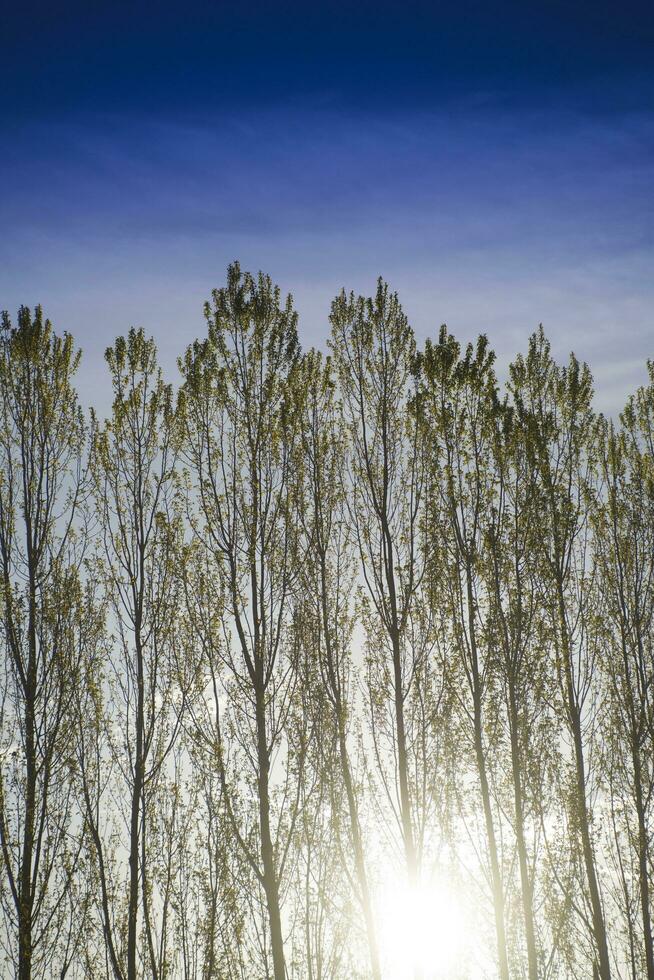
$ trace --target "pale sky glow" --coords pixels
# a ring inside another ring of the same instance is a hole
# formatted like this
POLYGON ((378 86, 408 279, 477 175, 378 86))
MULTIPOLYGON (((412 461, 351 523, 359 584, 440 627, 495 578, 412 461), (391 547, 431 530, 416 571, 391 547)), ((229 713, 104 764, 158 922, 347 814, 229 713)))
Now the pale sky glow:
POLYGON ((86 402, 108 397, 102 361, 103 348, 134 323, 156 336, 165 368, 175 377, 175 359, 204 328, 202 306, 211 289, 223 282, 227 263, 237 257, 244 268, 266 270, 297 302, 303 344, 325 346, 330 300, 341 287, 370 294, 381 274, 397 289, 419 339, 435 335, 442 321, 464 342, 486 331, 498 355, 500 372, 542 320, 558 357, 572 349, 594 368, 600 409, 616 413, 630 391, 645 380, 645 358, 652 355, 653 249, 654 123, 652 113, 641 108, 617 114, 580 108, 505 106, 497 92, 476 103, 470 97, 430 109, 393 111, 280 106, 234 113, 218 112, 194 120, 154 118, 126 113, 81 114, 11 125, 8 151, 0 162, 0 218, 11 233, 0 243, 0 292, 4 309, 41 302, 59 329, 70 329, 86 352, 81 394, 86 402))

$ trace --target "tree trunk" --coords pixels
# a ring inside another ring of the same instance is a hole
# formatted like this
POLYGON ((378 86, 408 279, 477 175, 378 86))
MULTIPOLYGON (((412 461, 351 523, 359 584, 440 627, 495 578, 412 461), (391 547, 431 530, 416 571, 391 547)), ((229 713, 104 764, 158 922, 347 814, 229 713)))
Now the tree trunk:
POLYGON ((36 635, 36 590, 37 572, 31 523, 28 517, 27 522, 28 573, 29 577, 28 664, 25 689, 25 752, 26 774, 25 817, 21 862, 19 916, 19 980, 31 980, 32 970, 32 917, 34 897, 32 887, 32 869, 35 841, 36 798, 37 780, 36 739, 37 640, 36 635))
POLYGON ((533 909, 533 888, 529 873, 527 852, 524 829, 524 805, 522 771, 518 740, 518 715, 513 680, 509 681, 509 718, 515 815, 516 827, 516 839, 519 861, 525 934, 527 950, 529 980, 538 980, 538 962, 533 909))
MULTIPOLYGON (((263 883, 266 899, 270 930, 274 973, 275 980, 285 980, 286 976, 284 950, 277 876, 275 864, 274 851, 270 828, 270 813, 269 780, 270 762, 267 743, 265 711, 265 694, 262 684, 258 682, 256 692, 257 757, 259 772, 258 780, 259 814, 261 845, 261 853, 263 868, 263 883)), ((262 673, 262 666, 258 665, 262 673)))
POLYGON ((411 797, 409 784, 404 709, 404 689, 402 672, 400 632, 393 553, 393 544, 387 519, 385 514, 382 519, 383 537, 385 545, 385 570, 391 611, 390 636, 392 645, 394 688, 394 701, 396 732, 402 832, 407 870, 410 884, 416 885, 418 876, 418 864, 413 832, 411 809, 411 797))
POLYGON ((649 837, 646 824, 645 811, 642 788, 642 777, 640 753, 633 732, 632 737, 632 749, 634 772, 635 799, 638 822, 638 840, 639 884, 642 922, 648 980, 654 980, 654 951, 652 934, 650 907, 649 872, 649 837))
POLYGON ((132 790, 130 821, 130 843, 129 866, 130 870, 128 920, 127 980, 136 980, 137 938, 139 881, 139 836, 140 814, 143 792, 144 766, 143 751, 144 701, 144 686, 142 652, 140 642, 137 635, 136 646, 137 666, 136 750, 135 755, 134 784, 132 790))
POLYGON ((498 954, 500 980, 509 980, 509 974, 504 915, 504 901, 502 884, 491 804, 481 726, 481 711, 475 708, 474 726, 475 730, 475 748, 481 791, 486 831, 488 841, 493 898, 495 929, 498 954))
POLYGON ((30 663, 28 684, 29 688, 26 698, 25 721, 26 790, 24 831, 21 862, 19 918, 19 980, 31 980, 32 962, 32 865, 34 849, 34 832, 36 789, 35 723, 33 691, 35 684, 35 670, 30 663))
MULTIPOLYGON (((652 932, 650 908, 649 861, 650 837, 646 823, 646 805, 643 798, 642 765, 640 750, 640 739, 633 694, 633 684, 623 628, 622 646, 632 730, 630 734, 635 802, 638 822, 638 844, 639 888, 647 973, 648 980, 654 980, 654 948, 652 932)), ((640 625, 640 615, 636 613, 636 628, 639 658, 641 663, 645 662, 646 653, 643 648, 640 625)))
POLYGON ((355 860, 355 866, 361 894, 361 904, 365 922, 371 969, 372 980, 381 980, 381 972, 374 920, 366 871, 355 796, 344 733, 339 719, 339 748, 346 792, 355 860))
POLYGON ((473 707, 474 741, 478 773, 479 778, 491 869, 491 878, 499 971, 501 980, 509 980, 509 973, 505 923, 504 898, 487 772, 485 751, 483 743, 483 726, 481 692, 474 614, 474 599, 471 578, 471 570, 466 568, 466 586, 468 606, 468 626, 470 639, 473 707))
POLYGON ((582 843, 584 864, 587 878, 592 920, 592 926, 598 960, 597 967, 600 980, 610 980, 611 972, 605 924, 592 844, 586 792, 586 779, 581 716, 575 692, 570 648, 565 615, 565 601, 563 595, 561 581, 558 586, 559 622, 565 664, 567 709, 574 749, 577 804, 577 816, 582 843))
MULTIPOLYGON (((324 637, 329 683, 333 692, 341 767, 345 787, 357 878, 359 886, 361 905, 365 923, 371 970, 372 980, 381 980, 381 971, 374 918, 365 864, 364 852, 359 823, 358 810, 350 766, 340 680, 335 665, 334 651, 332 645, 327 602, 328 580, 325 547, 319 551, 320 566, 320 610, 324 637)), ((314 497, 315 511, 320 512, 320 501, 314 497)))

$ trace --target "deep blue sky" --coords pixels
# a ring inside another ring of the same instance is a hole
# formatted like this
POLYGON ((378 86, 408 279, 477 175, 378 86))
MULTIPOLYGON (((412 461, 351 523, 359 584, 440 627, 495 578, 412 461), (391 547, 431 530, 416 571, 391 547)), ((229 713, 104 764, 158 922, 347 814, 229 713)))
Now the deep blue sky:
POLYGON ((71 329, 85 350, 86 368, 79 384, 85 400, 103 401, 102 349, 133 322, 157 336, 166 366, 203 327, 201 305, 233 257, 251 269, 263 268, 296 296, 304 343, 323 343, 330 297, 342 286, 370 292, 379 273, 397 288, 420 337, 433 333, 444 320, 464 341, 486 330, 504 365, 541 319, 561 356, 571 347, 592 363, 601 407, 615 411, 631 388, 645 379, 644 358, 654 355, 654 1, 586 2, 311 3, 87 3, 6 3, 0 22, 0 133, 0 308, 41 302, 59 329, 71 329))

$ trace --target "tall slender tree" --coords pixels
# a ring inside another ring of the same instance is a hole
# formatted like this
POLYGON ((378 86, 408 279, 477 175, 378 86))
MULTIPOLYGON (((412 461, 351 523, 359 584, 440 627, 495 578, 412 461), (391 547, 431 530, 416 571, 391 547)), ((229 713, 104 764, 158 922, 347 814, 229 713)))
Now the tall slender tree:
POLYGON ((528 491, 538 500, 541 515, 540 534, 537 538, 542 601, 548 613, 554 650, 555 672, 563 703, 562 719, 570 741, 573 775, 569 804, 571 834, 579 835, 591 934, 594 951, 594 970, 602 980, 610 980, 611 966, 592 820, 593 771, 589 740, 595 714, 597 631, 595 622, 597 605, 596 578, 590 555, 591 535, 590 509, 596 493, 596 425, 592 407, 592 378, 588 368, 571 355, 567 367, 556 365, 542 328, 530 338, 527 356, 519 356, 510 368, 510 389, 526 435, 528 451, 533 461, 535 478, 528 491))
POLYGON ((94 659, 80 704, 78 752, 86 814, 100 885, 100 914, 108 961, 114 977, 132 980, 146 972, 155 979, 167 975, 166 942, 168 903, 158 902, 154 829, 160 789, 166 785, 166 769, 178 737, 188 685, 188 647, 181 620, 181 526, 173 479, 175 458, 172 393, 157 365, 155 344, 140 330, 132 329, 105 352, 115 396, 110 419, 103 425, 95 424, 92 457, 93 489, 102 542, 93 570, 102 589, 110 638, 106 657, 94 659), (120 824, 123 820, 126 828, 127 870, 122 876, 121 848, 114 845, 120 824), (123 908, 123 883, 127 897, 123 908), (107 804, 116 801, 118 810, 107 804))
POLYGON ((38 306, 33 312, 22 306, 15 327, 4 313, 0 333, 0 562, 2 581, 0 615, 3 655, 3 674, 0 707, 0 820, 2 928, 6 970, 22 980, 66 974, 79 950, 79 935, 87 916, 78 899, 76 874, 79 869, 82 827, 74 798, 73 730, 78 646, 84 601, 80 570, 86 542, 82 512, 85 490, 84 448, 85 425, 72 382, 81 357, 68 333, 58 337, 38 306))
POLYGON ((494 650, 488 646, 488 598, 483 574, 484 540, 495 492, 492 458, 494 417, 498 410, 495 377, 492 368, 494 357, 484 336, 461 357, 459 343, 442 327, 437 345, 428 341, 421 362, 421 384, 418 400, 418 414, 424 429, 429 462, 429 525, 430 556, 429 573, 431 601, 448 614, 454 651, 467 696, 459 700, 464 717, 468 719, 481 798, 492 895, 500 977, 509 980, 509 960, 506 931, 505 890, 497 813, 493 800, 492 770, 495 758, 502 749, 497 740, 494 701, 496 668, 494 650))
POLYGON ((405 866, 410 883, 418 882, 421 854, 416 829, 419 818, 416 794, 424 784, 416 767, 420 739, 408 710, 417 668, 426 654, 417 601, 423 575, 423 556, 419 544, 419 527, 424 481, 423 457, 418 443, 418 429, 408 411, 415 351, 414 336, 397 298, 380 279, 374 298, 340 294, 331 305, 331 343, 350 443, 347 497, 367 597, 362 606, 368 656, 372 733, 380 769, 380 787, 386 787, 389 802, 396 815, 405 866), (384 772, 390 765, 394 771, 390 777, 384 772))
POLYGON ((534 560, 540 528, 538 500, 529 493, 534 479, 533 466, 513 410, 504 401, 489 414, 492 427, 490 448, 493 472, 493 500, 485 518, 482 564, 488 606, 487 637, 490 647, 496 649, 497 693, 501 700, 508 737, 508 780, 512 800, 509 808, 519 867, 520 901, 529 980, 537 980, 556 957, 556 941, 553 931, 546 936, 546 918, 542 913, 547 883, 542 828, 551 818, 552 770, 557 766, 556 725, 548 702, 551 677, 547 631, 537 588, 537 564, 534 560))
POLYGON ((343 469, 346 456, 345 434, 340 421, 333 371, 329 360, 312 351, 304 359, 301 374, 301 390, 305 393, 301 419, 301 437, 298 442, 297 472, 301 474, 298 497, 298 518, 304 534, 301 550, 301 588, 306 598, 308 627, 312 633, 320 690, 314 697, 324 706, 320 727, 322 770, 330 773, 332 805, 344 795, 348 842, 345 860, 351 858, 354 872, 351 876, 363 917, 372 978, 379 980, 381 973, 378 946, 360 810, 360 791, 353 763, 351 738, 354 715, 352 666, 350 651, 353 627, 351 597, 354 586, 354 539, 348 523, 345 497, 347 490, 343 469))
MULTIPOLYGON (((641 952, 634 952, 635 969, 654 979, 654 955, 651 914, 652 865, 654 858, 651 838, 652 802, 654 795, 654 655, 651 632, 654 626, 654 364, 649 363, 650 383, 631 397, 622 415, 619 431, 608 421, 600 427, 601 463, 606 491, 601 507, 596 510, 597 535, 595 556, 601 576, 602 604, 607 631, 607 645, 603 668, 607 683, 607 707, 604 737, 610 747, 612 796, 627 801, 627 841, 636 863, 636 900, 640 906, 641 952)), ((632 864, 627 853, 623 863, 632 864)))
POLYGON ((288 496, 292 486, 293 446, 296 436, 293 389, 300 354, 297 336, 297 318, 290 295, 282 305, 278 288, 262 273, 256 279, 234 263, 228 270, 226 287, 216 290, 206 309, 208 339, 191 345, 182 363, 185 454, 195 479, 198 507, 195 530, 205 547, 211 573, 224 583, 224 607, 219 616, 221 638, 214 629, 203 636, 212 695, 204 737, 212 747, 235 844, 240 848, 264 896, 269 943, 262 944, 263 970, 267 976, 269 954, 275 980, 286 980, 286 963, 282 909, 282 886, 298 814, 299 757, 287 734, 297 677, 295 666, 297 653, 291 628, 296 527, 290 516, 288 496))

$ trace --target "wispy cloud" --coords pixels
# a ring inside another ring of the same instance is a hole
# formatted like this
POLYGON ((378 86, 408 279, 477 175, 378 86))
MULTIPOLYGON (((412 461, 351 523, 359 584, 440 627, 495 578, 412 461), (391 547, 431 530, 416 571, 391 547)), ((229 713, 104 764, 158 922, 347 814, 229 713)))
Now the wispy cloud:
POLYGON ((465 338, 486 330, 504 359, 525 343, 527 335, 542 319, 560 350, 574 347, 594 363, 603 407, 613 411, 640 376, 637 366, 649 353, 653 288, 649 274, 653 250, 654 114, 637 111, 606 115, 556 108, 512 108, 470 98, 437 109, 378 113, 280 107, 179 119, 115 114, 70 117, 15 126, 0 166, 2 225, 13 230, 0 244, 2 306, 42 300, 63 326, 72 327, 94 362, 114 335, 136 320, 155 333, 169 359, 202 328, 200 304, 232 258, 239 257, 246 266, 266 269, 296 295, 308 342, 324 340, 329 299, 340 286, 371 290, 378 273, 387 277, 399 290, 420 335, 430 333, 444 320, 465 338))

